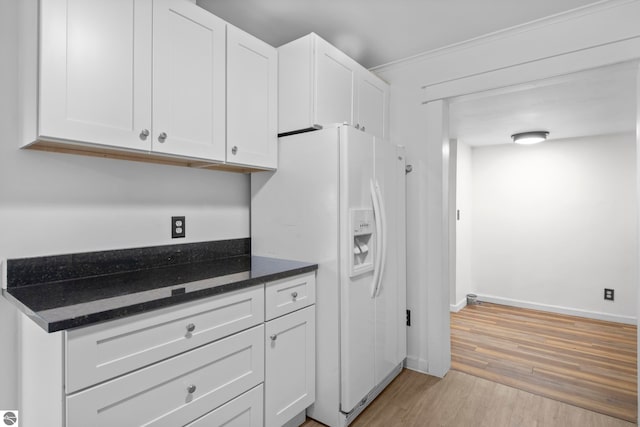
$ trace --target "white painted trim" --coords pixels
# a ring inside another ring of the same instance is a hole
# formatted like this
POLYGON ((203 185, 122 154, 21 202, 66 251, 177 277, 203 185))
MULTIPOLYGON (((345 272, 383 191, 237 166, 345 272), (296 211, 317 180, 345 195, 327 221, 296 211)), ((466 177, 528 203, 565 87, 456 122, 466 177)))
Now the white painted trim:
POLYGON ((618 7, 638 0, 603 0, 598 2, 567 11, 545 17, 526 23, 500 30, 446 46, 417 54, 409 57, 394 61, 371 68, 370 71, 379 72, 384 72, 385 70, 399 66, 408 66, 414 63, 432 59, 441 55, 449 54, 461 50, 472 48, 479 45, 493 42, 502 39, 512 37, 518 34, 534 30, 566 21, 577 19, 586 15, 600 12, 607 9, 618 7))
POLYGON ((423 103, 439 99, 448 98, 467 95, 485 91, 488 87, 498 89, 546 79, 559 77, 611 65, 637 60, 640 49, 640 37, 636 37, 589 48, 538 59, 534 61, 515 64, 504 68, 497 69, 423 86, 423 103))
POLYGON ((600 312, 572 308, 547 304, 538 303, 488 295, 478 294, 478 300, 498 304, 516 307, 538 310, 593 319, 615 322, 633 325, 637 325, 637 318, 630 316, 624 316, 600 312))
POLYGON ((408 356, 405 360, 404 367, 407 369, 429 375, 428 368, 428 363, 426 360, 411 356, 408 356))
POLYGON ((467 304, 466 297, 465 297, 455 304, 450 304, 450 312, 458 312, 465 307, 466 307, 467 304))

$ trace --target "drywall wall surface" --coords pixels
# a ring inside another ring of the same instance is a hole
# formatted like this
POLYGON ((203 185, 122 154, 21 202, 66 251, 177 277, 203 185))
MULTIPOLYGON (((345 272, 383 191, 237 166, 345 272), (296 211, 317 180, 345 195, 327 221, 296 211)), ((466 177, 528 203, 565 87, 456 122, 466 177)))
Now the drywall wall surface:
POLYGON ((456 269, 455 294, 451 304, 456 305, 465 300, 466 294, 475 292, 472 279, 472 241, 473 205, 472 196, 473 192, 472 173, 472 152, 471 147, 458 140, 457 157, 456 194, 456 269))
MULTIPOLYGON (((510 67, 526 64, 533 68, 544 69, 535 62, 542 58, 553 58, 610 44, 618 44, 640 35, 640 27, 636 24, 640 13, 640 1, 615 1, 596 5, 596 9, 590 9, 577 16, 538 21, 532 25, 482 38, 447 49, 435 51, 377 68, 373 71, 391 85, 390 104, 390 138, 393 142, 406 145, 407 163, 414 165, 414 171, 407 178, 407 229, 415 231, 425 227, 424 222, 442 224, 442 217, 427 217, 419 202, 427 196, 431 199, 442 198, 442 189, 438 190, 438 194, 431 194, 427 184, 428 174, 422 169, 427 163, 426 130, 423 86, 441 83, 496 70, 506 70, 510 67), (594 22, 599 31, 594 31, 594 22)), ((429 363, 426 353, 426 347, 448 345, 440 335, 430 337, 426 331, 426 312, 438 301, 427 301, 425 288, 432 286, 450 286, 441 280, 428 284, 424 267, 427 256, 426 247, 419 242, 423 236, 413 232, 407 235, 407 306, 412 309, 412 326, 407 329, 407 367, 426 371, 429 363)))
MULTIPOLYGON (((0 2, 0 115, 0 223, 4 224, 0 233, 0 259, 103 250, 249 237, 250 196, 248 175, 62 154, 19 149, 17 122, 18 106, 17 13, 19 0, 9 0, 0 2), (186 219, 186 239, 170 239, 170 219, 171 215, 184 215, 186 219)), ((16 409, 17 382, 16 310, 2 298, 0 309, 0 362, 3 374, 0 383, 0 409, 16 409)))
POLYGON ((564 140, 552 140, 534 146, 500 145, 473 149, 473 244, 473 280, 479 294, 582 311, 630 317, 636 317, 638 272, 635 137, 627 134, 564 140), (615 288, 615 301, 604 301, 604 288, 615 288))

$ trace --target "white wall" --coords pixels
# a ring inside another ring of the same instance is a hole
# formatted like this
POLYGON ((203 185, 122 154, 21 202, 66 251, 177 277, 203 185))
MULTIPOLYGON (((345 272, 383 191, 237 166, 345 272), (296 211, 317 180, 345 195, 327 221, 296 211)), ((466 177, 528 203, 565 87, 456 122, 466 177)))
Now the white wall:
MULTIPOLYGON (((470 86, 458 79, 488 76, 492 77, 478 82, 486 85, 482 90, 548 77, 593 66, 592 51, 597 51, 598 66, 615 63, 622 57, 638 57, 637 43, 640 39, 640 27, 636 24, 640 16, 640 1, 615 0, 596 5, 579 13, 546 20, 451 47, 431 52, 403 61, 376 68, 375 72, 391 84, 390 133, 392 141, 407 146, 407 163, 414 165, 414 172, 408 175, 407 188, 407 227, 409 231, 407 242, 407 292, 408 308, 412 309, 412 325, 408 330, 408 350, 407 367, 429 372, 428 348, 447 345, 447 334, 429 334, 427 316, 440 302, 427 300, 427 289, 451 285, 441 277, 431 280, 427 277, 427 265, 433 257, 423 240, 429 238, 424 222, 442 228, 442 214, 432 215, 426 211, 425 205, 434 200, 443 200, 442 188, 428 185, 429 175, 425 169, 428 159, 427 153, 436 153, 442 150, 442 141, 427 140, 426 107, 421 103, 428 98, 423 88, 446 82, 450 95, 440 91, 445 97, 465 91, 470 86)), ((449 311, 447 306, 442 321, 449 311)))
MULTIPOLYGON (((0 125, 0 224, 0 258, 8 258, 100 250, 249 237, 249 176, 239 174, 33 151, 18 149, 17 108, 17 6, 20 0, 1 0, 0 5, 0 125), (170 215, 186 215, 186 239, 171 240, 170 235, 170 215)), ((16 310, 0 297, 0 364, 1 368, 0 395, 0 409, 16 409, 17 403, 16 310)))
POLYGON ((513 300, 547 306, 558 306, 595 315, 600 313, 633 320, 636 316, 638 272, 635 143, 634 134, 563 140, 553 140, 532 146, 510 144, 473 148, 473 279, 478 294, 497 297, 506 302, 513 300), (603 301, 603 288, 615 288, 615 302, 603 301))
POLYGON ((472 277, 472 254, 473 204, 472 197, 473 193, 472 170, 472 152, 471 147, 458 140, 457 149, 456 197, 456 210, 460 211, 459 220, 456 220, 456 278, 454 286, 455 290, 451 304, 461 308, 464 305, 466 294, 475 292, 476 290, 473 284, 472 277))

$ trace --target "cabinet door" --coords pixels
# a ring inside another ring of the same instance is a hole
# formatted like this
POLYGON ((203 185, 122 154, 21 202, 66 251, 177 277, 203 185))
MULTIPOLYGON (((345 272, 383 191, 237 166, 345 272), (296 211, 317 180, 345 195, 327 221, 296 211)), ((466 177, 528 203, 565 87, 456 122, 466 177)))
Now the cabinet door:
POLYGON ((229 24, 227 36, 227 137, 226 162, 268 168, 277 168, 277 50, 271 46, 229 24))
POLYGON ((315 400, 315 306, 311 306, 265 323, 265 427, 271 427, 281 426, 312 404, 315 400))
POLYGON ((358 79, 358 86, 357 95, 358 99, 357 106, 357 118, 356 123, 360 129, 370 134, 379 138, 386 138, 386 127, 387 111, 389 88, 388 84, 369 72, 363 70, 358 79))
POLYGON ((152 23, 151 2, 130 0, 111 1, 95 0, 51 0, 41 2, 40 71, 39 138, 78 141, 101 145, 124 147, 128 149, 149 150, 150 138, 140 134, 144 129, 151 130, 151 46, 152 23))
POLYGON ((316 55, 315 118, 314 122, 324 125, 338 123, 354 124, 354 101, 354 89, 356 63, 343 53, 320 38, 316 38, 316 55))
POLYGON ((153 0, 153 117, 152 150, 156 152, 212 160, 224 160, 225 142, 225 42, 226 23, 202 8, 183 0, 153 0))

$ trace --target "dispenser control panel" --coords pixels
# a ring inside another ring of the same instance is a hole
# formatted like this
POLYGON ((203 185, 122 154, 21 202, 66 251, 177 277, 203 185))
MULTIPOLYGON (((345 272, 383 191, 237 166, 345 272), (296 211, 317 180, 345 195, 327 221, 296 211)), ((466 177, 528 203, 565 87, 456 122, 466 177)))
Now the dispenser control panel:
POLYGON ((352 250, 350 266, 350 276, 355 276, 373 270, 374 251, 373 244, 374 240, 372 238, 375 228, 373 209, 350 209, 350 241, 352 246, 352 250))

